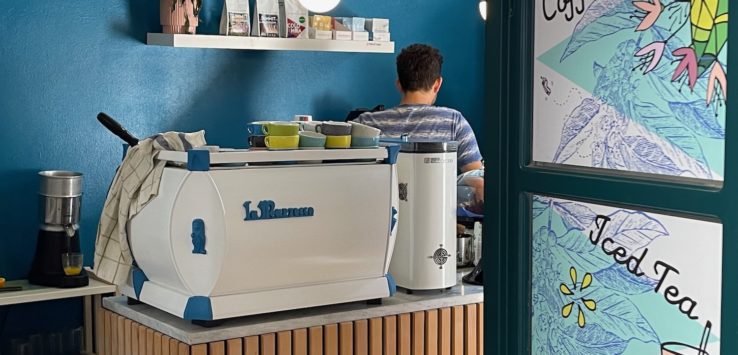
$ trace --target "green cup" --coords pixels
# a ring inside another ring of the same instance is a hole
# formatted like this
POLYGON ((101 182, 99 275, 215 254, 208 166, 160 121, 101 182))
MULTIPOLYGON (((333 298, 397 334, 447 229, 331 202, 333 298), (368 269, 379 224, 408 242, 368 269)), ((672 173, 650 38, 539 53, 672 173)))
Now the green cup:
POLYGON ((290 136, 275 136, 266 136, 265 141, 266 146, 270 150, 283 150, 298 149, 300 137, 298 135, 290 136))
POLYGON ((298 133, 300 137, 299 146, 302 149, 321 149, 325 147, 326 141, 326 136, 322 134, 314 132, 306 131, 302 131, 298 133))
POLYGON ((299 131, 300 127, 299 123, 293 122, 271 122, 262 126, 263 133, 268 136, 297 136, 299 131))

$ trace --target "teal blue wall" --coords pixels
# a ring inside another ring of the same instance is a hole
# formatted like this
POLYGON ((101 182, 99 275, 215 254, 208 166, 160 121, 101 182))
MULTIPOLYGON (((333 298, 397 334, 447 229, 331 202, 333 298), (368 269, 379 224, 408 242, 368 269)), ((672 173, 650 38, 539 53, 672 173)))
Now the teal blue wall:
MULTIPOLYGON (((4 202, 0 206, 0 275, 11 279, 27 277, 35 244, 37 171, 49 169, 77 170, 85 174, 81 235, 87 265, 91 262, 96 226, 108 186, 121 156, 121 142, 98 124, 94 117, 101 110, 120 120, 133 133, 141 137, 168 130, 206 130, 208 141, 213 144, 236 147, 245 145, 244 122, 256 120, 285 120, 298 113, 312 114, 319 119, 342 119, 353 107, 396 104, 399 99, 394 87, 394 55, 293 52, 263 52, 153 47, 144 45, 146 32, 159 32, 158 0, 66 1, 4 1, 0 9, 0 149, 0 194, 4 202)), ((483 25, 478 13, 476 0, 345 0, 332 14, 390 18, 392 34, 398 49, 417 41, 437 46, 445 56, 445 85, 437 103, 461 109, 479 133, 482 113, 483 25)), ((201 32, 216 34, 223 0, 204 0, 201 32)))

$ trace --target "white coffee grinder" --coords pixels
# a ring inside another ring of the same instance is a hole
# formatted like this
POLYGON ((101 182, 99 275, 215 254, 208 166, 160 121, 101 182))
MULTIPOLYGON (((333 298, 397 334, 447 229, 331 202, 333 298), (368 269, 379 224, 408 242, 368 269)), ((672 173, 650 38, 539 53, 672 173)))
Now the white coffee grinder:
POLYGON ((428 140, 411 140, 405 138, 391 141, 401 145, 397 163, 400 200, 399 205, 398 232, 394 251, 390 266, 390 272, 394 276, 397 285, 409 291, 445 289, 456 285, 456 212, 457 192, 456 183, 457 161, 457 142, 432 141, 428 140))

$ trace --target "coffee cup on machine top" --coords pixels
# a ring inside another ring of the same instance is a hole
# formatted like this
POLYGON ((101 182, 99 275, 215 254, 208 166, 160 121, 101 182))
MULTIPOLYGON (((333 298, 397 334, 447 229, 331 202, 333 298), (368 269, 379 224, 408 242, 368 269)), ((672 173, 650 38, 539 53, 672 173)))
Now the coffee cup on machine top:
POLYGON ((326 144, 326 136, 322 134, 314 132, 308 131, 299 132, 300 139, 299 142, 299 149, 324 149, 326 144))
POLYGON ((263 126, 270 123, 269 121, 259 121, 253 122, 247 124, 248 139, 249 147, 254 148, 266 148, 265 142, 264 140, 265 136, 263 133, 263 126))
POLYGON ((381 133, 381 130, 370 126, 355 122, 350 122, 351 126, 351 134, 353 138, 359 137, 363 137, 370 138, 379 137, 381 133))
POLYGON ((271 122, 267 124, 262 126, 262 130, 265 135, 270 136, 298 136, 298 134, 300 127, 299 123, 293 122, 271 122))
POLYGON ((348 123, 341 122, 327 121, 329 122, 324 122, 316 128, 316 132, 321 133, 327 136, 351 136, 352 125, 348 123))
POLYGON ((286 136, 268 135, 265 139, 266 146, 270 150, 290 150, 298 148, 299 144, 300 137, 297 135, 290 136, 286 136))
POLYGON ((321 122, 315 121, 311 121, 309 122, 302 122, 300 123, 301 127, 301 131, 316 132, 317 132, 318 127, 323 123, 321 122))

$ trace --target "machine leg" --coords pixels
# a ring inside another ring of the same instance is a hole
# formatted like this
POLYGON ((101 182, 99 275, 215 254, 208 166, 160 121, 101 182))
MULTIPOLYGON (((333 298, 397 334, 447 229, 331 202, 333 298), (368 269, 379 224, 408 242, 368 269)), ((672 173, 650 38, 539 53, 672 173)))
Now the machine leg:
POLYGON ((225 323, 226 322, 225 318, 220 320, 191 320, 192 324, 207 328, 211 328, 219 326, 225 323))
POLYGON ((369 305, 382 305, 383 300, 380 298, 376 299, 367 300, 366 303, 369 305))
POLYGON ((129 297, 127 297, 127 305, 137 305, 142 304, 142 302, 133 298, 129 297))

